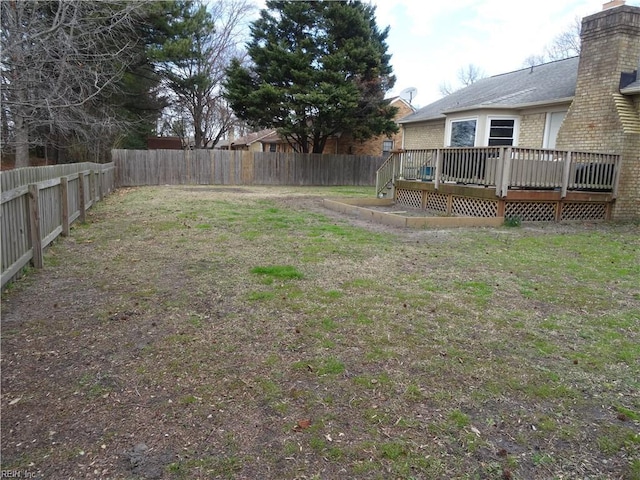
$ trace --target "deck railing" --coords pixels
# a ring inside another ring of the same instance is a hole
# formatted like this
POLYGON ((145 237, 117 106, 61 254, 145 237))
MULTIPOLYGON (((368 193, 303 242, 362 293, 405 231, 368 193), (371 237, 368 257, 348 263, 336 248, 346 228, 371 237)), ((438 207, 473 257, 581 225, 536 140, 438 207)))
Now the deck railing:
POLYGON ((505 197, 509 189, 554 189, 561 190, 563 198, 568 190, 609 191, 615 196, 621 156, 615 154, 512 147, 480 147, 476 148, 451 148, 395 151, 377 172, 377 193, 381 194, 386 186, 397 179, 433 181, 437 189, 440 183, 453 183, 491 187, 495 187, 497 196, 505 197))

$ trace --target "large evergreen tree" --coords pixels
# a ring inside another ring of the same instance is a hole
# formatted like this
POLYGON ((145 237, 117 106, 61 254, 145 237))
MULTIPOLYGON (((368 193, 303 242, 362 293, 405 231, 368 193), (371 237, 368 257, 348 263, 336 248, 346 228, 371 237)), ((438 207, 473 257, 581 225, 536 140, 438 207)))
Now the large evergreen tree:
POLYGON ((228 70, 225 95, 238 117, 255 127, 274 128, 298 151, 321 153, 328 138, 336 134, 351 133, 355 138, 364 139, 384 133, 389 134, 398 131, 394 119, 396 111, 384 98, 386 92, 393 87, 395 81, 386 44, 388 29, 380 30, 375 23, 375 7, 357 0, 334 2, 311 1, 299 2, 269 0, 259 19, 253 22, 248 50, 252 63, 246 67, 237 59, 228 70))

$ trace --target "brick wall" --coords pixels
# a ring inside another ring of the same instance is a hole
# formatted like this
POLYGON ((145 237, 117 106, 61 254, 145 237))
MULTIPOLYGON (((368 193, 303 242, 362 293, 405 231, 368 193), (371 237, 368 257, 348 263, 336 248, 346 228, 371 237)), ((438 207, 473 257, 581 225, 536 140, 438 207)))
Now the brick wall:
MULTIPOLYGON (((640 7, 620 6, 584 18, 582 24, 582 43, 575 97, 558 135, 557 148, 562 149, 611 152, 622 154, 622 166, 617 200, 613 213, 613 219, 640 218, 639 210, 640 198, 640 133, 626 133, 615 102, 615 95, 619 94, 620 72, 631 72, 637 69, 640 56, 640 7)), ((638 103, 637 98, 634 104, 637 112, 638 103)))
POLYGON ((613 218, 621 220, 636 220, 640 219, 640 135, 636 134, 627 134, 627 138, 625 143, 625 147, 622 153, 623 165, 620 176, 618 188, 618 195, 613 212, 613 218))
POLYGON ((546 113, 537 113, 533 114, 523 114, 520 121, 520 128, 519 133, 518 146, 526 148, 542 148, 545 127, 546 113))
MULTIPOLYGON (((382 155, 383 143, 386 140, 392 140, 394 143, 392 149, 396 149, 401 148, 402 142, 402 133, 400 129, 397 133, 390 137, 383 135, 371 138, 365 141, 354 140, 350 135, 342 135, 338 141, 337 150, 335 144, 325 148, 325 153, 349 154, 356 155, 365 155, 378 156, 382 155)), ((403 101, 393 101, 391 104, 399 110, 395 117, 397 121, 413 112, 413 110, 408 104, 403 101)))
POLYGON ((404 149, 419 149, 442 148, 444 144, 445 128, 445 119, 413 124, 408 124, 404 125, 404 149))

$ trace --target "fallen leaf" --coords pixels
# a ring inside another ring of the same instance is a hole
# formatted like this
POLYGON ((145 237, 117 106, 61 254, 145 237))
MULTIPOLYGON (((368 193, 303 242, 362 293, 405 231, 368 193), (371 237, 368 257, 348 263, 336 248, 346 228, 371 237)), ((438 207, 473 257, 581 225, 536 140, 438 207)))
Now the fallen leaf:
POLYGON ((311 420, 309 419, 302 419, 297 422, 297 424, 294 428, 294 430, 299 431, 307 429, 311 426, 311 420))
POLYGON ((9 402, 9 405, 14 405, 18 403, 22 398, 23 397, 19 397, 9 402))

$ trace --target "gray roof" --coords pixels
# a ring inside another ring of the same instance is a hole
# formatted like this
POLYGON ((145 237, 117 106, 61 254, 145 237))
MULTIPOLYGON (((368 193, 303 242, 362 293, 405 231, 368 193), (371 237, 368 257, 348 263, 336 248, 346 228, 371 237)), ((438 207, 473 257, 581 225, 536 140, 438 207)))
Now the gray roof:
POLYGON ((400 124, 445 118, 444 112, 449 112, 471 110, 483 108, 517 108, 524 105, 551 103, 572 98, 575 94, 579 57, 573 57, 556 61, 482 79, 443 98, 420 109, 415 113, 407 116, 400 120, 400 124))

